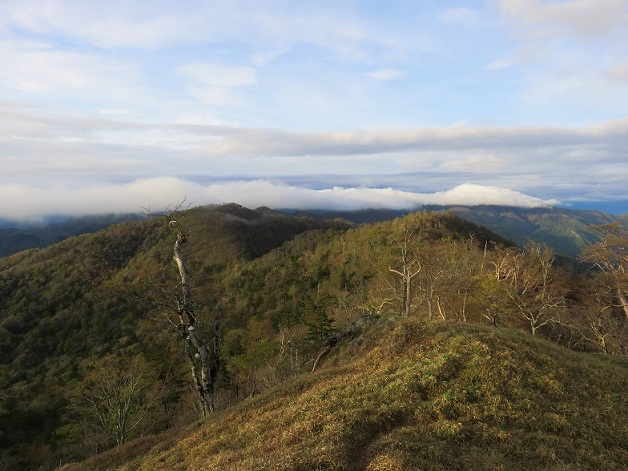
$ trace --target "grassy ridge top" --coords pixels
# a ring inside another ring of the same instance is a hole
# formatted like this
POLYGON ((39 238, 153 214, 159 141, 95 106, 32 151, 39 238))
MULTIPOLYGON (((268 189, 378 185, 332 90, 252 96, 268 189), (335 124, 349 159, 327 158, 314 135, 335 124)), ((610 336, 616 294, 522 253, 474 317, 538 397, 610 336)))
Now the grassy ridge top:
POLYGON ((358 339, 336 348, 316 373, 299 376, 270 391, 243 402, 227 412, 214 415, 198 427, 158 437, 148 437, 74 465, 63 467, 64 471, 112 469, 139 470, 213 469, 230 470, 384 470, 439 469, 511 470, 626 469, 628 435, 628 361, 622 358, 576 353, 516 331, 456 323, 428 323, 404 319, 378 322, 358 339))

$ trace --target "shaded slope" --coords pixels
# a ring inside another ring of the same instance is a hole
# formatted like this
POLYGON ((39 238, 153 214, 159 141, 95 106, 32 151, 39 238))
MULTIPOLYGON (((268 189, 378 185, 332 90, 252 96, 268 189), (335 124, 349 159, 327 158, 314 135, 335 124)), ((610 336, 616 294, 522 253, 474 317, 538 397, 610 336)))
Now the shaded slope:
POLYGON ((343 219, 358 224, 369 223, 373 223, 392 220, 399 217, 402 217, 412 212, 416 211, 416 209, 410 210, 403 210, 379 208, 372 208, 368 209, 348 210, 319 209, 297 210, 284 209, 283 211, 289 214, 310 216, 327 219, 343 219))
MULTIPOLYGON (((22 350, 19 345, 23 337, 33 337, 31 330, 46 319, 54 320, 60 315, 74 316, 77 320, 68 324, 69 331, 76 331, 78 325, 88 329, 95 315, 107 316, 110 321, 117 318, 118 310, 127 314, 133 308, 127 303, 117 306, 115 302, 141 288, 141 282, 175 278, 175 270, 171 260, 173 235, 161 220, 153 219, 148 221, 115 225, 95 234, 87 234, 71 238, 44 249, 26 251, 0 260, 0 300, 4 308, 0 315, 0 361, 9 365, 22 350), (95 310, 94 303, 109 302, 95 310)), ((190 232, 190 262, 196 272, 206 272, 206 277, 232 263, 261 256, 301 233, 312 229, 343 228, 342 224, 306 218, 294 218, 283 215, 263 215, 236 205, 223 205, 215 207, 196 208, 185 213, 182 218, 183 227, 190 232)), ((38 355, 46 357, 56 352, 61 353, 67 348, 59 345, 48 345, 45 350, 34 348, 38 355)), ((92 343, 99 344, 99 339, 90 339, 92 343)), ((75 332, 85 337, 86 331, 75 332)), ((57 339, 67 343, 68 337, 57 339)), ((199 284, 208 280, 199 279, 199 284)), ((49 338, 47 343, 55 343, 49 338)), ((135 314, 142 312, 140 307, 135 314)))
POLYGON ((110 214, 106 215, 100 215, 77 217, 70 218, 62 222, 52 222, 48 224, 16 225, 12 226, 10 221, 0 222, 0 257, 8 256, 27 249, 36 248, 43 248, 62 241, 70 237, 97 232, 115 224, 127 221, 136 221, 146 218, 140 214, 110 214))
POLYGON ((150 438, 105 453, 80 464, 65 466, 64 471, 109 469, 158 470, 210 469, 233 470, 310 470, 314 469, 351 470, 475 469, 480 470, 579 469, 620 470, 628 460, 628 429, 627 416, 628 364, 625 359, 572 353, 543 341, 513 331, 449 323, 427 324, 410 320, 381 322, 359 340, 339 349, 316 374, 301 376, 262 396, 246 401, 227 413, 211 417, 206 423, 179 440, 150 438))
MULTIPOLYGON (((38 442, 46 441, 61 422, 67 403, 66 394, 70 385, 77 377, 78 365, 87 358, 97 358, 109 353, 138 347, 143 340, 137 335, 137 324, 155 307, 151 304, 150 289, 154 286, 170 286, 176 283, 176 268, 172 260, 173 232, 162 219, 117 224, 95 234, 84 234, 43 249, 33 249, 0 259, 0 425, 0 470, 6 462, 11 470, 37 468, 53 453, 46 449, 39 454, 26 452, 38 442)), ((252 259, 277 247, 298 234, 313 229, 347 226, 309 218, 294 218, 284 215, 261 214, 235 205, 194 208, 181 214, 181 225, 190 235, 188 262, 197 275, 197 286, 212 285, 211 278, 232 264, 252 259)))

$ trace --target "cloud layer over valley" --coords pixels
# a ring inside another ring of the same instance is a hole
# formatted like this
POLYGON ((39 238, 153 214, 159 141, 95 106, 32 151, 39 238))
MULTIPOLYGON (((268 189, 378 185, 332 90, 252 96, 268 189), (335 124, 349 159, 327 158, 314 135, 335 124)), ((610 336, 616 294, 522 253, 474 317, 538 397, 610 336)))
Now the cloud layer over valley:
POLYGON ((628 4, 623 0, 466 0, 454 6, 433 2, 293 2, 258 0, 158 2, 112 0, 106 4, 65 0, 5 0, 0 9, 0 217, 28 219, 48 214, 76 214, 138 210, 143 206, 162 207, 186 197, 197 204, 235 202, 249 206, 294 207, 404 207, 437 201, 527 205, 548 204, 576 205, 628 201, 628 115, 628 4))
POLYGON ((464 205, 497 204, 527 207, 536 207, 556 204, 555 199, 546 201, 507 189, 471 184, 463 184, 446 191, 431 193, 418 193, 385 188, 345 188, 339 187, 317 190, 271 182, 266 180, 238 181, 210 184, 206 185, 173 177, 156 177, 134 181, 130 183, 82 188, 57 187, 50 189, 40 189, 17 185, 0 187, 0 200, 19 202, 14 206, 8 204, 2 216, 14 220, 37 219, 53 214, 76 215, 86 214, 139 212, 144 211, 159 212, 184 201, 194 206, 202 204, 221 204, 227 202, 236 202, 251 208, 266 206, 273 208, 314 209, 322 208, 337 209, 363 209, 372 208, 415 209, 423 205, 442 205, 459 204, 464 205))

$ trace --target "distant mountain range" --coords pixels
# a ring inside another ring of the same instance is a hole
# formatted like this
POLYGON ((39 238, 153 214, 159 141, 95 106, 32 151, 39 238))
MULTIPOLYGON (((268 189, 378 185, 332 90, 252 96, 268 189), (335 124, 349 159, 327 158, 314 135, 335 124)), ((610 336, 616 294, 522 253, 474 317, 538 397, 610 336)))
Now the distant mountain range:
POLYGON ((521 246, 528 240, 534 240, 547 243, 559 254, 570 257, 576 257, 584 246, 598 242, 599 238, 591 226, 613 223, 619 223, 628 227, 628 216, 615 216, 598 211, 588 210, 573 210, 558 208, 525 208, 489 205, 473 206, 458 206, 428 206, 424 209, 435 211, 449 211, 469 221, 485 227, 503 237, 512 241, 521 246))
MULTIPOLYGON (((552 207, 546 208, 526 208, 492 205, 468 206, 453 205, 449 206, 425 206, 421 209, 432 211, 449 211, 466 220, 485 227, 522 247, 528 239, 547 243, 552 246, 557 253, 574 259, 583 247, 600 240, 591 227, 616 222, 628 227, 628 216, 616 216, 599 211, 589 210, 572 210, 552 207)), ((76 217, 65 220, 54 219, 53 222, 34 225, 18 224, 0 220, 0 258, 31 248, 43 248, 73 236, 96 232, 119 222, 139 220, 145 216, 139 214, 111 214, 107 215, 76 217)), ((310 210, 282 209, 277 212, 298 216, 309 216, 321 219, 340 219, 357 224, 372 223, 395 219, 411 212, 410 210, 386 209, 342 210, 318 209, 310 210)), ((259 208, 258 211, 274 211, 267 208, 259 208)))
MULTIPOLYGON (((598 242, 599 238, 592 229, 593 226, 617 222, 628 227, 628 216, 616 216, 593 210, 572 210, 552 207, 542 208, 526 208, 507 206, 489 205, 467 206, 458 205, 442 206, 431 205, 421 208, 430 211, 449 211, 468 221, 485 227, 502 237, 522 246, 529 240, 533 240, 550 244, 559 255, 575 258, 583 247, 598 242)), ((298 213, 331 219, 338 218, 345 219, 355 223, 375 222, 393 219, 408 213, 409 211, 382 209, 369 209, 353 211, 315 210, 302 211, 298 213)))
POLYGON ((49 219, 48 221, 35 224, 19 223, 8 220, 0 220, 0 258, 25 250, 33 248, 43 248, 77 235, 97 232, 112 225, 121 222, 139 220, 146 217, 141 214, 107 214, 67 218, 63 219, 57 217, 49 219))

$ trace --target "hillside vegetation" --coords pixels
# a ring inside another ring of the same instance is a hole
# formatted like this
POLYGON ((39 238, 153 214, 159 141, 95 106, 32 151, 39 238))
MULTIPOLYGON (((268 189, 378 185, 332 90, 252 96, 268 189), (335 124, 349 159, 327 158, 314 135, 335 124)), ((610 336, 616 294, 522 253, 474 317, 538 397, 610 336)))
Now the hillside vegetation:
MULTIPOLYGON (((625 232, 613 225, 600 232, 605 241, 582 255, 593 271, 573 271, 569 265, 556 265, 552 248, 535 242, 519 248, 484 228, 449 213, 418 212, 387 222, 354 226, 344 222, 290 216, 262 208, 252 211, 234 204, 168 212, 167 217, 116 225, 97 233, 71 238, 45 249, 26 251, 0 260, 0 442, 0 469, 49 469, 114 448, 128 455, 105 454, 102 459, 125 459, 148 444, 164 448, 204 414, 207 427, 222 417, 259 436, 289 457, 291 445, 310 461, 299 468, 295 458, 281 466, 310 470, 316 456, 327 456, 319 468, 358 466, 358 450, 385 444, 388 432, 401 451, 427 436, 473 437, 469 445, 479 457, 493 439, 500 453, 494 463, 506 463, 509 446, 499 449, 500 409, 508 432, 519 438, 522 430, 549 433, 546 425, 537 430, 534 424, 546 414, 556 414, 556 437, 576 427, 576 416, 582 413, 591 429, 606 430, 609 415, 623 417, 625 367, 597 355, 625 353, 628 313, 626 299, 625 232), (256 423, 253 417, 297 401, 320 403, 305 439, 297 433, 300 419, 287 409, 279 432, 271 420, 256 423), (525 351, 535 351, 567 375, 556 379, 565 395, 552 392, 551 382, 533 383, 531 369, 538 360, 526 360, 525 351), (590 387, 612 391, 613 410, 591 389, 589 412, 580 411, 585 399, 567 405, 578 380, 584 393, 590 387), (493 390, 499 370, 513 372, 513 389, 493 390), (478 342, 505 353, 508 369, 493 352, 485 358, 475 350, 478 342), (487 429, 468 429, 471 416, 485 421, 487 429), (565 419, 545 407, 562 400, 565 419), (446 388, 456 377, 465 380, 465 391, 446 388), (370 417, 366 410, 376 405, 391 408, 370 417), (375 323, 362 338, 356 327, 375 323), (430 371, 434 368, 433 379, 410 380, 430 371), (355 418, 346 391, 355 396, 355 418), (419 403, 428 408, 424 416, 414 409, 419 403), (601 382, 589 381, 597 368, 601 382), (403 332, 408 331, 408 343, 399 343, 403 332), (320 455, 321 447, 328 447, 330 455, 320 455), (536 398, 545 387, 547 399, 536 398), (198 402, 202 393, 210 402, 198 402)), ((602 461, 615 462, 617 435, 603 433, 592 441, 602 461)), ((579 460, 580 435, 573 431, 560 446, 573 446, 579 460)), ((249 441, 225 431, 223 443, 249 441)), ((563 452, 550 464, 570 463, 563 452)))
POLYGON ((483 226, 522 246, 528 240, 534 240, 546 243, 553 247, 556 252, 562 255, 575 258, 585 246, 601 241, 598 235, 590 227, 618 222, 628 228, 628 220, 625 216, 618 217, 598 211, 588 210, 572 210, 560 208, 524 208, 489 205, 479 206, 459 206, 429 207, 430 210, 447 210, 467 220, 483 226))
MULTIPOLYGON (((491 205, 478 206, 426 206, 425 209, 432 211, 449 211, 464 219, 487 228, 502 237, 522 245, 531 240, 549 244, 557 253, 574 259, 583 248, 590 244, 599 242, 599 236, 590 227, 604 224, 615 223, 628 227, 628 216, 615 216, 598 211, 588 210, 570 210, 556 207, 540 208, 527 208, 491 205)), ((0 257, 9 255, 32 248, 43 248, 71 237, 86 233, 93 233, 119 222, 144 219, 142 214, 109 215, 74 217, 61 222, 31 224, 0 220, 0 257)), ((358 224, 388 221, 407 215, 412 210, 372 209, 360 210, 304 210, 284 209, 279 211, 299 217, 315 217, 321 219, 336 219, 358 224)), ((257 212, 263 212, 265 208, 259 208, 257 212)), ((271 213, 275 211, 265 209, 271 213)))
POLYGON ((118 469, 123 470, 314 470, 383 470, 456 469, 491 470, 622 470, 628 461, 628 395, 628 362, 590 354, 575 353, 513 330, 451 323, 427 323, 409 319, 379 321, 362 335, 343 345, 316 373, 297 377, 173 437, 156 437, 118 448, 80 464, 63 467, 65 471, 118 469))
MULTIPOLYGON (((41 250, 34 249, 0 259, 0 382, 0 469, 27 469, 41 465, 51 467, 65 457, 101 449, 109 442, 82 443, 85 432, 79 426, 69 407, 79 379, 84 377, 97 360, 113 354, 128 359, 141 355, 168 390, 163 399, 167 413, 155 422, 157 428, 168 426, 172 420, 171 401, 177 401, 187 386, 182 382, 178 356, 169 350, 175 340, 163 332, 162 319, 154 320, 155 313, 164 309, 177 282, 172 259, 172 232, 160 217, 142 222, 117 224, 97 233, 77 236, 41 250), (142 321, 153 327, 143 330, 142 321)), ((228 266, 260 256, 301 232, 315 229, 347 226, 308 218, 293 218, 279 214, 258 213, 233 205, 191 209, 182 218, 192 235, 190 263, 197 275, 194 280, 201 286, 228 266)))

